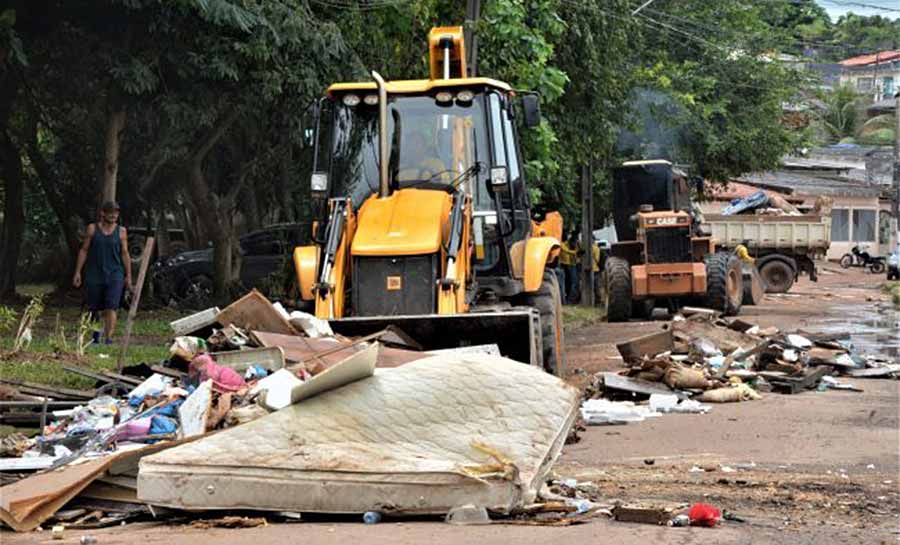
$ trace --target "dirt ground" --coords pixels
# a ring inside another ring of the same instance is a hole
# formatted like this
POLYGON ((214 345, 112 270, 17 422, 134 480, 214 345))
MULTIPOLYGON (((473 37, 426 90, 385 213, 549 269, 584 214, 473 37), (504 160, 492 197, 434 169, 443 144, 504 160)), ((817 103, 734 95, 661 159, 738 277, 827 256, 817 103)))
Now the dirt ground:
MULTIPOLYGON (((388 521, 372 526, 345 520, 312 521, 235 530, 140 524, 95 531, 68 531, 62 541, 52 541, 49 532, 0 533, 2 544, 77 543, 82 534, 96 535, 98 544, 192 544, 198 541, 260 545, 290 543, 343 544, 353 542, 371 544, 408 544, 515 543, 519 545, 553 543, 644 543, 787 544, 898 543, 900 531, 900 380, 853 380, 864 392, 812 391, 791 396, 769 393, 760 401, 715 406, 707 415, 669 415, 626 426, 588 427, 577 444, 568 445, 554 470, 557 476, 595 483, 602 501, 635 500, 671 503, 707 502, 744 518, 744 523, 727 521, 716 528, 673 528, 612 521, 601 515, 588 523, 564 528, 502 525, 456 527, 433 521, 388 521)), ((884 277, 838 270, 824 273, 815 285, 804 278, 785 296, 767 296, 762 306, 746 308, 741 317, 764 327, 771 325, 787 330, 849 330, 860 350, 897 357, 900 344, 900 319, 878 287, 884 277)), ((665 321, 591 326, 568 332, 569 368, 577 377, 622 365, 612 344, 664 327, 665 321)))

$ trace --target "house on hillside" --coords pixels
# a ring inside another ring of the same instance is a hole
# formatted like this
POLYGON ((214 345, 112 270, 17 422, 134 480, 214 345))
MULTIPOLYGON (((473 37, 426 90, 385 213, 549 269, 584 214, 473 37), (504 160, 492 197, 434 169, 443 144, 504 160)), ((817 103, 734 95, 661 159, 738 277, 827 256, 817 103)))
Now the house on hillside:
POLYGON ((704 213, 718 214, 732 201, 762 190, 770 196, 780 196, 804 212, 811 212, 819 195, 833 198, 831 245, 826 257, 830 260, 837 260, 857 243, 874 255, 884 255, 890 252, 892 247, 890 222, 891 214, 889 187, 845 177, 848 170, 840 166, 825 167, 816 170, 805 164, 802 168, 794 170, 786 168, 770 172, 749 174, 738 177, 725 186, 718 187, 709 192, 710 200, 699 205, 704 213))
POLYGON ((887 50, 845 59, 839 63, 842 68, 840 79, 841 85, 850 85, 861 94, 869 95, 876 102, 892 97, 900 85, 900 51, 892 50, 887 50))

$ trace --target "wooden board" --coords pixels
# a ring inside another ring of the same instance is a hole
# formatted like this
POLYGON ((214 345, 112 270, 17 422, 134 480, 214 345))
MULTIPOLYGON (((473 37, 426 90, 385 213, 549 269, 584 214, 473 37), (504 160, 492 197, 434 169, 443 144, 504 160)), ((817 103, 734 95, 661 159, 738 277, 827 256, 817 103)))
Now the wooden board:
POLYGON ((841 370, 844 375, 856 378, 876 378, 889 377, 900 372, 900 364, 894 364, 881 367, 863 369, 841 370))
POLYGON ((741 347, 749 349, 756 345, 760 340, 756 337, 748 335, 723 327, 718 327, 707 321, 701 320, 687 320, 683 321, 673 322, 674 334, 676 340, 682 339, 688 343, 690 339, 700 337, 708 339, 718 346, 723 353, 728 354, 741 347))
MULTIPOLYGON (((331 339, 315 339, 299 336, 284 335, 253 330, 252 335, 263 347, 270 347, 277 346, 283 349, 285 359, 291 362, 302 362, 319 363, 325 368, 335 365, 354 353, 366 349, 362 344, 355 345, 347 341, 338 341, 331 339), (339 344, 346 345, 346 349, 320 356, 318 355, 332 350, 339 344)), ((379 353, 377 367, 396 367, 422 358, 429 357, 429 354, 382 346, 379 353)))
POLYGON ((639 360, 646 355, 651 357, 664 352, 673 350, 674 346, 673 334, 671 329, 666 330, 646 335, 617 344, 616 347, 623 358, 626 362, 639 360))
POLYGON ((686 394, 672 389, 661 383, 655 383, 640 379, 626 377, 613 373, 602 373, 603 377, 604 388, 629 392, 647 396, 654 394, 671 395, 675 395, 682 399, 688 398, 686 394))
POLYGON ((255 289, 250 292, 227 307, 218 314, 216 319, 219 324, 226 326, 233 324, 245 330, 252 330, 285 335, 299 335, 298 331, 273 306, 269 300, 255 289))

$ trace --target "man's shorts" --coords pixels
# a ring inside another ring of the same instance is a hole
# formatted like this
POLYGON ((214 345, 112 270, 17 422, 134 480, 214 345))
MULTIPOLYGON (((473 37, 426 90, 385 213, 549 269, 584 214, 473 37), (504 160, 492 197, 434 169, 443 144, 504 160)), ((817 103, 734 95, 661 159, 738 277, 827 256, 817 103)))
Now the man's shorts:
POLYGON ((120 307, 121 299, 124 289, 124 276, 112 275, 104 279, 102 283, 86 283, 88 308, 92 311, 116 310, 120 307))

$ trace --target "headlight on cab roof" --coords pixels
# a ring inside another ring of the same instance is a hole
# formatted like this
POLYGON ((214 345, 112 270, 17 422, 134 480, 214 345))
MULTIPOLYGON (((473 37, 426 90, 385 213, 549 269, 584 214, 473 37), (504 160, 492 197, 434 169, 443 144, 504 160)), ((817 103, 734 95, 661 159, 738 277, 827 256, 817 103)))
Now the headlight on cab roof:
POLYGON ((351 107, 358 105, 360 103, 360 99, 358 95, 352 94, 348 94, 343 97, 342 101, 344 105, 351 107))

